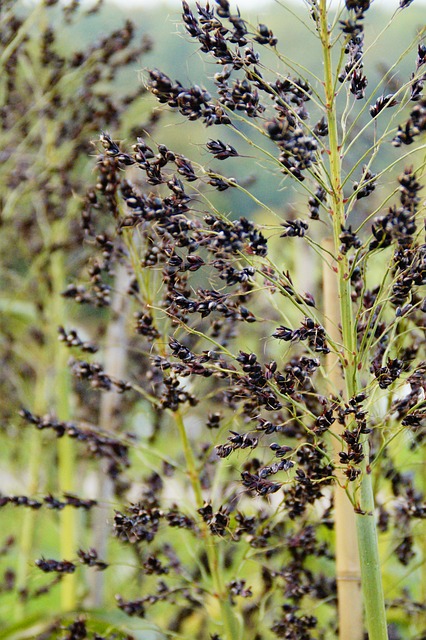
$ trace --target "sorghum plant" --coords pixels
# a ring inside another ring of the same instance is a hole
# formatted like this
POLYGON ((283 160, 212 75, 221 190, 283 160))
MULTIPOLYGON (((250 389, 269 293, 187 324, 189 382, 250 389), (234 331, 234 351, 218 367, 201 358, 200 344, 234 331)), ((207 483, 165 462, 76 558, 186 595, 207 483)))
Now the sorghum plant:
MULTIPOLYGON (((106 587, 96 603, 114 603, 127 616, 142 619, 133 628, 134 637, 246 640, 332 638, 350 639, 423 638, 426 627, 421 580, 409 581, 410 574, 424 578, 425 550, 419 533, 426 511, 419 468, 424 461, 425 325, 425 254, 422 191, 424 159, 426 52, 422 31, 386 71, 376 87, 370 87, 366 73, 376 42, 363 42, 370 1, 347 1, 332 13, 324 0, 307 1, 306 30, 316 39, 324 76, 317 78, 300 62, 287 59, 269 26, 249 24, 226 0, 182 5, 184 29, 213 64, 213 90, 171 78, 159 68, 146 71, 146 86, 190 131, 196 119, 207 127, 203 161, 191 159, 141 130, 134 143, 122 142, 105 130, 100 133, 95 185, 88 189, 83 205, 81 232, 92 251, 86 281, 71 281, 61 295, 82 305, 112 308, 104 351, 98 332, 89 338, 60 320, 59 339, 73 354, 68 366, 74 379, 75 419, 22 408, 22 422, 62 442, 75 441, 80 456, 102 459, 105 478, 98 498, 103 505, 103 525, 114 537, 109 546, 74 549, 68 556, 36 558, 39 572, 77 575, 82 565, 104 572, 106 587), (280 210, 259 199, 250 181, 232 178, 225 166, 248 160, 260 167, 272 186, 291 192, 292 205, 280 210), (405 79, 395 74, 403 54, 411 58, 412 74, 405 79), (250 198, 260 209, 254 220, 242 214, 250 198), (238 193, 239 210, 229 212, 229 192, 238 193), (279 63, 271 66, 270 50, 279 63)), ((29 507, 100 509, 100 505, 68 492, 63 498, 4 496, 3 503, 29 507)), ((61 623, 66 638, 98 638, 94 612, 57 623, 44 637, 57 637, 61 623)), ((412 3, 401 1, 391 23, 412 3)))
MULTIPOLYGON (((92 139, 101 128, 114 127, 124 130, 123 115, 147 91, 140 85, 115 98, 116 77, 151 48, 150 39, 136 42, 135 27, 130 21, 99 37, 95 29, 93 43, 80 49, 69 44, 76 23, 91 23, 101 4, 80 10, 77 2, 61 6, 56 2, 45 0, 31 9, 13 1, 2 2, 0 12, 0 96, 1 165, 0 176, 2 269, 0 302, 1 314, 1 392, 2 449, 11 451, 13 464, 26 471, 22 474, 10 472, 15 481, 2 486, 2 493, 17 485, 26 496, 1 495, 2 506, 11 504, 28 508, 15 522, 13 539, 8 539, 5 575, 7 579, 2 589, 1 628, 8 619, 26 619, 32 615, 31 597, 41 586, 30 588, 41 518, 36 511, 43 506, 60 513, 61 529, 59 536, 62 556, 75 555, 78 524, 75 510, 90 510, 94 503, 73 496, 76 480, 74 442, 65 438, 52 448, 36 431, 22 441, 20 424, 15 420, 18 407, 43 415, 53 412, 58 420, 71 418, 72 402, 67 352, 58 340, 58 328, 65 318, 66 309, 62 295, 70 272, 75 276, 86 262, 87 253, 82 246, 84 232, 79 223, 81 205, 87 185, 86 171, 91 171, 92 139)), ((62 608, 75 609, 77 583, 73 576, 62 581, 62 608)), ((94 351, 90 345, 79 342, 74 333, 60 330, 59 337, 69 346, 94 351)), ((108 296, 107 286, 93 293, 99 306, 108 296)), ((45 530, 56 525, 48 517, 43 519, 45 530)), ((9 471, 8 463, 2 455, 2 466, 9 471)), ((88 441, 93 451, 96 445, 88 441)))

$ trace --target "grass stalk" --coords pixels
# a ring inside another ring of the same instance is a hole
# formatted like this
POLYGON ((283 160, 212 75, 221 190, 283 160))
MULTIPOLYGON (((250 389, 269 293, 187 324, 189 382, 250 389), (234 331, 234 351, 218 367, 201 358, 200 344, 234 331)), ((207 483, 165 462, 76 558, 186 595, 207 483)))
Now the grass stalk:
MULTIPOLYGON (((35 525, 38 511, 28 509, 23 513, 22 526, 19 539, 19 553, 18 564, 16 574, 16 589, 18 593, 23 592, 27 586, 29 568, 34 559, 32 555, 34 544, 35 525)), ((29 448, 30 453, 28 474, 29 476, 27 489, 28 495, 33 496, 39 490, 40 476, 40 463, 42 451, 42 441, 39 433, 33 430, 30 437, 29 448)), ((45 411, 45 394, 44 383, 45 377, 44 362, 40 367, 36 380, 34 398, 34 413, 39 414, 45 411)), ((15 617, 17 621, 21 620, 25 614, 24 602, 20 599, 17 599, 15 609, 15 617)))
MULTIPOLYGON (((324 71, 324 82, 326 97, 326 107, 329 132, 329 156, 331 187, 329 197, 333 228, 334 255, 338 256, 337 279, 338 284, 336 288, 339 300, 343 348, 342 363, 344 370, 347 397, 352 397, 358 392, 357 375, 356 334, 352 307, 348 258, 339 251, 341 227, 345 224, 345 212, 342 182, 341 161, 337 121, 335 93, 335 84, 331 56, 331 35, 328 22, 327 0, 320 0, 320 33, 323 51, 324 71)), ((371 473, 369 467, 369 456, 368 435, 363 441, 364 459, 361 466, 360 495, 359 509, 356 518, 358 543, 361 568, 361 579, 367 628, 370 640, 388 640, 382 580, 380 568, 376 522, 374 515, 374 502, 371 473)), ((360 624, 352 620, 353 625, 360 624)))
POLYGON ((371 474, 367 462, 369 458, 369 445, 367 437, 363 444, 365 458, 361 466, 362 470, 360 489, 360 512, 357 516, 357 530, 360 555, 362 579, 362 585, 368 633, 369 640, 388 640, 385 606, 378 546, 377 526, 374 511, 374 498, 371 474))
MULTIPOLYGON (((231 606, 225 586, 223 582, 222 569, 217 547, 209 533, 206 523, 201 522, 201 531, 206 547, 207 558, 215 593, 214 594, 219 601, 220 608, 225 640, 242 640, 242 631, 241 626, 231 606)), ((191 483, 197 506, 202 507, 204 503, 202 493, 202 489, 194 455, 181 414, 178 411, 173 414, 179 433, 186 461, 188 475, 191 483)))
MULTIPOLYGON (((71 387, 70 374, 67 365, 68 355, 64 346, 57 341, 57 328, 62 323, 65 316, 63 299, 60 294, 65 289, 64 256, 62 252, 56 250, 51 257, 52 299, 52 323, 54 334, 51 339, 54 353, 54 404, 58 420, 67 421, 71 416, 70 400, 71 396, 71 387)), ((58 440, 58 479, 60 491, 73 493, 75 489, 76 465, 75 444, 71 438, 64 437, 58 440)), ((75 509, 65 508, 60 513, 60 549, 61 559, 72 560, 76 553, 76 546, 77 523, 75 509)), ((75 574, 68 574, 61 582, 61 607, 63 611, 73 611, 76 607, 76 588, 77 584, 75 574)))
MULTIPOLYGON (((338 602, 339 640, 363 640, 363 615, 360 566, 356 525, 356 516, 352 505, 343 487, 347 480, 343 473, 336 472, 337 480, 334 493, 334 507, 336 570, 338 602)), ((323 261, 323 286, 325 317, 325 327, 327 334, 337 343, 341 343, 341 337, 339 329, 340 313, 338 302, 338 284, 335 272, 330 267, 327 261, 323 261)), ((341 374, 339 356, 331 351, 327 356, 326 364, 328 381, 331 393, 339 392, 344 383, 341 374)), ((340 439, 332 437, 330 441, 333 447, 333 455, 335 462, 339 462, 338 454, 341 450, 340 439)), ((335 422, 331 429, 338 436, 342 427, 335 422)), ((334 251, 334 244, 332 239, 328 239, 326 248, 330 251, 334 251)))

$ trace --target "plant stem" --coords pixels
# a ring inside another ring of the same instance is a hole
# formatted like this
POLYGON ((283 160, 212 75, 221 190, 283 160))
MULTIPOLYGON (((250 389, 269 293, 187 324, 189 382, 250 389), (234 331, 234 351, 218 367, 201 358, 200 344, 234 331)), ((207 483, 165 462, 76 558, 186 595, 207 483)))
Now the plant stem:
MULTIPOLYGON (((219 601, 223 625, 224 625, 224 636, 226 640, 242 640, 242 631, 241 626, 233 610, 222 578, 220 562, 216 545, 211 539, 208 528, 204 520, 201 525, 202 535, 206 545, 207 558, 215 592, 215 596, 219 601)), ((180 412, 176 411, 173 415, 180 435, 186 461, 188 474, 197 504, 202 507, 204 503, 202 493, 202 489, 193 451, 187 435, 184 423, 180 412)))
MULTIPOLYGON (((33 549, 35 525, 37 515, 37 511, 30 509, 26 509, 23 515, 22 526, 19 544, 19 554, 16 581, 16 590, 18 594, 24 591, 27 585, 28 575, 28 569, 33 559, 31 555, 33 549)), ((39 487, 40 466, 42 450, 42 441, 38 432, 34 429, 31 433, 29 445, 29 450, 31 453, 29 461, 29 470, 28 495, 32 496, 38 491, 39 487)), ((33 410, 36 415, 45 412, 45 390, 44 386, 45 378, 45 369, 43 361, 38 371, 35 386, 33 405, 33 410)), ((15 613, 16 620, 21 620, 25 614, 23 602, 18 598, 16 602, 15 613)))
MULTIPOLYGON (((320 11, 319 28, 323 51, 327 119, 329 129, 330 187, 329 200, 333 226, 334 255, 338 256, 337 277, 343 347, 342 364, 344 370, 347 396, 352 397, 358 392, 356 346, 356 332, 354 324, 350 286, 349 267, 347 256, 339 252, 341 227, 345 224, 345 214, 342 181, 340 149, 339 145, 333 71, 331 57, 331 35, 328 25, 327 0, 320 0, 320 11)), ((374 514, 374 500, 371 475, 369 467, 369 456, 368 435, 363 442, 364 459, 361 465, 360 495, 359 512, 356 518, 359 551, 360 555, 362 584, 367 628, 370 640, 387 640, 387 626, 379 558, 377 532, 374 514)))
MULTIPOLYGON (((64 303, 60 293, 65 289, 64 257, 62 251, 55 251, 51 257, 52 293, 52 321, 54 334, 51 338, 53 343, 54 359, 54 400, 56 413, 59 420, 66 421, 70 419, 71 412, 70 403, 71 386, 70 381, 70 375, 67 365, 68 356, 64 347, 57 340, 57 329, 64 317, 64 303)), ((67 437, 62 437, 58 443, 58 471, 60 491, 74 493, 76 472, 75 457, 75 446, 73 440, 67 437)), ((60 547, 61 559, 72 560, 76 553, 76 511, 71 508, 65 508, 60 513, 60 547)), ((70 611, 76 608, 76 574, 65 575, 61 583, 61 607, 63 611, 70 611)))
MULTIPOLYGON (((338 616, 339 636, 340 640, 363 640, 363 619, 360 566, 356 528, 356 519, 352 504, 341 485, 344 485, 347 478, 336 470, 335 474, 337 479, 334 492, 334 515, 336 544, 336 571, 338 598, 338 616)), ((335 273, 324 260, 323 265, 323 284, 325 319, 324 323, 327 334, 337 345, 342 341, 339 329, 340 316, 339 306, 337 302, 339 296, 337 279, 335 273)), ((338 355, 330 351, 326 360, 327 376, 332 394, 338 394, 343 383, 338 355)), ((338 455, 341 450, 340 438, 330 437, 330 443, 333 448, 334 460, 339 461, 338 455)), ((332 239, 328 239, 325 246, 330 251, 334 251, 334 243, 332 239)), ((340 435, 340 425, 335 423, 331 429, 336 435, 340 435)))
POLYGON ((363 443, 364 460, 361 466, 362 472, 360 488, 360 507, 361 513, 357 517, 357 529, 361 563, 362 585, 368 632, 370 640, 388 640, 386 616, 378 544, 376 519, 374 513, 374 499, 371 473, 368 468, 369 450, 369 445, 367 437, 363 443))

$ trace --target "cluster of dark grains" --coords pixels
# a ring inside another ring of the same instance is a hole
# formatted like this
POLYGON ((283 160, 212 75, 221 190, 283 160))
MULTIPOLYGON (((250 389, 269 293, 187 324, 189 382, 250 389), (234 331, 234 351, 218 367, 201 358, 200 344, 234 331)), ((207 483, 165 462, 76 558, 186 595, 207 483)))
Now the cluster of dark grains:
POLYGON ((92 388, 104 391, 109 391, 113 389, 120 393, 124 393, 132 388, 130 383, 115 378, 106 374, 103 369, 102 365, 98 363, 89 363, 85 361, 75 360, 70 361, 70 368, 73 375, 82 380, 89 380, 92 388))
POLYGON ((151 542, 158 531, 161 517, 163 516, 162 512, 157 509, 146 508, 141 504, 131 505, 127 510, 129 515, 116 511, 114 518, 114 533, 120 540, 134 544, 143 541, 151 542))
POLYGON ((46 573, 54 572, 67 574, 74 573, 76 569, 76 565, 74 563, 65 560, 59 561, 52 559, 47 559, 41 558, 35 561, 35 565, 42 571, 46 573))
POLYGON ((258 443, 258 438, 252 436, 248 433, 240 434, 234 431, 231 431, 231 436, 228 437, 226 443, 221 445, 216 445, 216 452, 219 457, 222 458, 228 457, 232 452, 238 449, 242 449, 249 448, 253 449, 257 447, 258 443))
POLYGON ((143 541, 152 542, 158 532, 161 520, 166 521, 170 527, 175 528, 190 529, 194 529, 194 523, 191 518, 179 512, 177 508, 173 507, 167 511, 163 511, 159 509, 146 500, 129 506, 126 513, 116 511, 114 519, 114 533, 120 540, 133 544, 143 541))
POLYGON ((364 14, 370 7, 370 0, 362 1, 346 2, 346 8, 351 13, 348 19, 339 21, 343 33, 350 36, 344 51, 347 56, 347 60, 344 69, 338 78, 340 82, 350 82, 350 92, 355 95, 356 99, 360 99, 364 98, 368 81, 363 72, 364 63, 363 59, 364 53, 364 26, 363 24, 364 14))
POLYGON ((88 551, 81 550, 80 548, 77 552, 78 557, 81 563, 90 567, 95 567, 97 570, 102 571, 106 569, 109 565, 106 563, 98 559, 98 554, 96 550, 92 548, 88 551))
POLYGON ((398 379, 402 371, 403 364, 400 360, 396 359, 391 359, 389 358, 385 366, 379 368, 374 362, 373 364, 374 374, 378 382, 380 388, 385 389, 391 385, 394 381, 398 379))
POLYGON ((367 197, 375 190, 376 184, 375 180, 376 174, 372 173, 367 166, 364 165, 362 169, 362 177, 360 183, 356 182, 353 184, 353 188, 357 200, 362 198, 367 197))
POLYGON ((210 94, 205 90, 196 85, 186 88, 178 81, 174 82, 166 75, 157 69, 149 71, 148 88, 156 97, 160 103, 167 103, 170 107, 177 108, 181 114, 191 120, 203 119, 205 126, 225 124, 230 124, 230 120, 223 109, 212 103, 210 94))
POLYGON ((281 489, 282 484, 266 480, 259 475, 249 473, 247 470, 241 473, 242 485, 250 492, 252 492, 260 496, 266 496, 275 493, 281 489))
POLYGON ((412 73, 410 87, 411 91, 411 95, 410 97, 412 101, 417 101, 421 99, 424 85, 426 81, 426 71, 420 71, 421 67, 426 64, 426 46, 422 43, 418 45, 418 53, 416 63, 416 71, 412 73))
POLYGON ((286 229, 279 237, 304 237, 306 232, 309 227, 305 221, 298 219, 293 220, 288 220, 280 224, 286 229))
POLYGON ((307 340, 310 348, 314 351, 326 354, 330 352, 326 340, 326 334, 324 328, 310 318, 305 318, 300 329, 292 329, 281 325, 272 335, 276 338, 285 341, 297 342, 307 340))
POLYGON ((152 316, 149 312, 135 312, 135 330, 137 334, 147 337, 151 341, 153 341, 160 337, 160 335, 154 324, 154 320, 152 316))
POLYGON ((195 395, 184 389, 179 380, 175 375, 174 375, 163 378, 163 392, 160 398, 159 397, 161 409, 168 409, 172 411, 177 411, 181 404, 188 402, 190 406, 196 406, 199 401, 195 396, 195 395))
POLYGON ((145 606, 146 602, 145 599, 138 600, 132 601, 126 601, 120 596, 116 596, 117 605, 127 616, 134 617, 145 618, 145 606))
POLYGON ((97 501, 90 499, 82 499, 74 495, 64 493, 64 501, 56 498, 50 494, 44 497, 42 501, 27 497, 28 496, 6 496, 0 495, 0 507, 10 504, 17 506, 24 506, 38 510, 45 504, 50 509, 59 511, 68 506, 76 508, 81 508, 86 511, 90 510, 97 505, 97 501))
MULTIPOLYGON (((279 160, 283 167, 283 172, 291 174, 302 182, 304 178, 303 172, 317 162, 317 141, 304 129, 303 122, 308 116, 304 105, 310 98, 311 89, 305 81, 299 78, 289 78, 279 79, 274 82, 266 82, 259 69, 260 56, 253 48, 253 44, 248 44, 248 31, 246 23, 240 16, 231 14, 229 6, 218 8, 215 16, 214 11, 197 4, 199 18, 195 17, 188 4, 183 1, 183 20, 188 33, 199 42, 203 52, 210 53, 223 68, 221 72, 216 73, 214 79, 217 87, 219 104, 215 108, 215 116, 211 115, 211 105, 209 106, 206 124, 231 124, 230 118, 224 121, 222 106, 231 111, 243 111, 249 118, 261 115, 267 107, 259 101, 261 94, 274 101, 278 116, 266 124, 266 130, 270 138, 275 141, 280 151, 279 160), (242 70, 245 77, 228 82, 232 73, 242 70), (223 19, 227 19, 230 26, 225 26, 223 19), (238 45, 232 49, 228 44, 238 45), (244 52, 239 48, 245 46, 244 52)), ((161 93, 158 86, 150 87, 160 100, 168 102, 171 106, 181 108, 176 97, 186 93, 179 84, 174 85, 165 77, 161 93)), ((253 38, 254 43, 275 46, 277 41, 272 32, 266 25, 261 24, 253 38)), ((315 128, 315 136, 326 136, 328 131, 325 121, 321 121, 315 128)), ((217 148, 219 158, 230 157, 225 145, 225 150, 217 148)), ((196 106, 194 117, 200 117, 200 106, 196 106)), ((164 76, 158 72, 150 72, 151 76, 164 76)), ((236 151, 231 147, 232 154, 236 151)))
POLYGON ((361 241, 357 235, 353 233, 352 228, 350 225, 346 228, 342 225, 341 228, 343 232, 339 235, 339 239, 342 243, 339 248, 341 253, 346 254, 351 248, 358 249, 362 245, 361 241))
POLYGON ((192 596, 190 590, 186 587, 171 588, 162 580, 158 580, 155 592, 148 595, 140 599, 126 601, 120 595, 116 595, 116 600, 119 608, 128 615, 137 617, 144 618, 147 609, 159 602, 167 602, 180 607, 180 612, 176 614, 176 619, 170 623, 170 628, 179 628, 184 620, 191 615, 194 610, 200 608, 200 602, 196 597, 192 596), (181 600, 178 606, 177 596, 180 596, 181 600))
POLYGON ((383 95, 379 97, 376 101, 374 105, 371 105, 369 109, 371 117, 374 118, 378 116, 385 108, 390 108, 396 106, 399 102, 394 98, 393 94, 386 94, 388 95, 383 95))
POLYGON ((422 401, 426 388, 425 376, 426 372, 426 364, 424 361, 419 363, 413 372, 407 377, 406 382, 410 387, 410 390, 404 397, 395 399, 392 403, 391 407, 391 411, 402 421, 404 425, 410 427, 415 435, 418 436, 420 443, 424 435, 421 428, 424 423, 423 416, 422 405, 417 409, 418 403, 422 401), (417 434, 417 429, 420 432, 417 434))
POLYGON ((235 157, 239 155, 235 148, 228 144, 223 143, 221 140, 209 140, 206 145, 207 150, 217 159, 222 160, 226 159, 230 157, 235 157))
POLYGON ((206 224, 211 231, 209 235, 212 241, 208 243, 208 250, 213 253, 224 252, 234 254, 245 251, 263 257, 267 255, 267 241, 261 232, 252 221, 250 221, 243 217, 238 220, 232 221, 223 220, 212 215, 208 215, 205 219, 206 224))
POLYGON ((346 429, 342 435, 342 439, 347 443, 347 450, 339 453, 340 462, 346 466, 345 473, 349 481, 353 481, 358 477, 361 472, 359 465, 364 458, 362 443, 360 441, 360 436, 364 433, 369 433, 370 430, 361 426, 357 426, 353 429, 346 429))
MULTIPOLYGON (((384 216, 377 217, 372 226, 372 232, 374 236, 374 240, 370 243, 370 249, 389 247, 393 242, 397 242, 397 251, 403 249, 408 249, 413 243, 417 227, 415 218, 420 200, 418 193, 422 188, 415 176, 411 167, 405 169, 404 173, 399 176, 398 180, 400 184, 400 207, 393 206, 389 208, 388 213, 384 216)), ((404 252, 400 252, 400 257, 404 257, 404 252)))
POLYGON ((309 504, 313 504, 317 500, 323 495, 322 491, 324 487, 333 483, 334 481, 333 475, 334 467, 327 459, 326 454, 321 447, 315 449, 309 443, 299 448, 297 452, 297 465, 294 484, 284 490, 284 500, 290 518, 294 519, 303 514, 309 504))
POLYGON ((226 512, 226 508, 222 507, 215 513, 211 505, 206 503, 203 507, 197 510, 197 511, 201 516, 203 520, 208 526, 212 534, 222 537, 226 535, 228 524, 229 526, 229 516, 226 512))
POLYGON ((281 85, 278 81, 276 89, 278 95, 276 108, 278 112, 278 116, 266 124, 267 134, 276 144, 280 150, 279 161, 283 166, 283 172, 288 173, 299 181, 303 181, 305 177, 304 172, 317 162, 317 154, 318 144, 315 138, 307 134, 300 122, 308 117, 306 112, 301 116, 296 115, 303 108, 303 100, 309 100, 308 89, 303 88, 300 97, 294 91, 300 81, 289 81, 281 85), (296 112, 286 106, 287 101, 292 101, 295 95, 302 106, 297 107, 296 112))
POLYGON ((326 192, 322 186, 318 185, 313 196, 310 196, 308 200, 308 204, 311 220, 318 220, 320 217, 320 209, 321 205, 325 202, 326 196, 326 192))
POLYGON ((272 31, 264 24, 258 24, 258 34, 253 37, 253 40, 261 44, 265 45, 274 46, 278 43, 278 39, 274 35, 272 31))
POLYGON ((396 147, 400 147, 402 144, 407 145, 413 144, 417 136, 426 131, 426 98, 424 97, 419 99, 418 103, 411 112, 409 118, 404 125, 399 125, 397 133, 391 143, 396 147))
POLYGON ((78 335, 77 330, 71 330, 67 332, 63 327, 58 327, 58 339, 62 342, 69 348, 76 347, 85 352, 91 353, 95 353, 98 351, 98 347, 93 343, 89 341, 83 341, 78 335))
MULTIPOLYGON (((135 636, 125 632, 115 631, 111 634, 106 635, 102 635, 98 632, 92 631, 88 627, 88 623, 90 626, 90 618, 88 622, 84 616, 79 616, 71 623, 63 622, 59 621, 51 625, 39 636, 39 640, 53 640, 58 637, 64 640, 135 640, 135 636)), ((64 9, 72 10, 74 2, 64 7, 64 9)), ((100 625, 94 625, 95 629, 100 625)), ((52 2, 52 0, 47 1, 52 2)))
MULTIPOLYGON (((193 314, 198 313, 204 318, 215 312, 224 318, 228 318, 239 321, 254 322, 256 317, 245 307, 230 298, 229 294, 225 294, 215 290, 198 289, 196 293, 198 300, 194 300, 183 295, 174 288, 169 293, 168 298, 171 304, 168 310, 171 314, 175 309, 186 314, 193 314)), ((239 276, 234 270, 227 273, 222 279, 229 280, 228 284, 234 284, 243 281, 247 278, 247 272, 243 273, 239 276)))
POLYGON ((69 284, 62 294, 64 298, 71 299, 80 304, 89 304, 98 307, 108 307, 111 301, 110 294, 110 285, 103 284, 94 286, 92 290, 88 290, 84 285, 79 285, 69 284))
MULTIPOLYGON (((41 417, 33 414, 26 409, 21 409, 20 414, 26 422, 35 426, 39 430, 49 429, 53 430, 59 439, 65 435, 81 443, 85 443, 87 451, 91 457, 108 459, 108 474, 115 479, 121 470, 129 466, 128 450, 128 446, 120 440, 97 432, 92 429, 82 428, 77 427, 74 423, 60 421, 50 415, 41 417)), ((66 503, 75 506, 81 506, 84 508, 83 504, 77 504, 79 499, 69 494, 66 498, 66 503)))
POLYGON ((223 416, 220 412, 216 412, 214 413, 210 413, 208 416, 206 425, 208 429, 219 429, 220 427, 220 423, 223 416))
POLYGON ((299 607, 292 605, 283 605, 284 614, 283 617, 274 623, 271 629, 278 638, 285 638, 289 640, 310 640, 312 637, 309 630, 315 628, 317 624, 317 617, 310 615, 297 615, 299 607))
POLYGON ((343 33, 353 36, 362 33, 364 29, 362 21, 365 17, 364 14, 370 7, 371 0, 345 0, 346 9, 350 12, 350 18, 345 21, 340 21, 340 23, 343 33))

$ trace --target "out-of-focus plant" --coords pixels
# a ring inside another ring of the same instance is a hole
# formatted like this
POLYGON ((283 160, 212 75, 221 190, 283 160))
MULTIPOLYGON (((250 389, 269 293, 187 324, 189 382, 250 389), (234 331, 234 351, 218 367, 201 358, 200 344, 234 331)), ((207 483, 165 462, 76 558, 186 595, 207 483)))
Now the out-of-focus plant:
MULTIPOLYGON (((52 402, 49 416, 23 402, 23 421, 64 442, 78 442, 70 458, 96 456, 104 461, 103 509, 109 508, 109 529, 115 538, 108 546, 103 533, 91 549, 68 547, 61 556, 36 559, 38 569, 59 576, 80 574, 79 563, 105 572, 105 589, 93 599, 110 610, 114 595, 117 608, 135 620, 133 637, 266 640, 272 638, 349 640, 423 637, 426 624, 419 577, 424 576, 425 552, 419 532, 426 513, 420 469, 424 462, 425 324, 425 254, 422 193, 426 123, 424 30, 394 61, 379 85, 370 89, 365 71, 374 58, 376 41, 363 43, 370 1, 347 1, 332 13, 325 0, 308 1, 305 27, 315 39, 323 62, 323 77, 316 77, 299 61, 287 59, 268 25, 250 25, 224 1, 183 4, 184 27, 214 64, 215 98, 199 85, 181 84, 156 68, 147 73, 146 85, 160 102, 179 112, 186 128, 199 119, 209 130, 203 163, 196 162, 142 132, 131 146, 102 131, 94 185, 83 200, 81 228, 69 236, 90 248, 89 275, 61 291, 65 299, 112 310, 103 353, 95 353, 101 319, 94 319, 90 340, 65 324, 53 273, 49 285, 56 310, 52 325, 62 324, 55 354, 64 363, 66 348, 83 352, 69 363, 75 391, 63 388, 63 398, 79 407, 73 421, 52 402), (228 216, 226 194, 229 189, 240 191, 242 212, 251 187, 223 174, 220 164, 251 161, 276 178, 277 189, 293 189, 294 211, 277 211, 259 200, 258 222, 236 212, 228 216), (402 56, 411 56, 413 72, 406 80, 393 77, 402 56), (279 65, 272 70, 262 63, 262 47, 274 50, 279 65), (395 152, 386 169, 374 168, 386 146, 395 152), (369 144, 359 157, 351 153, 361 139, 369 144), (392 94, 383 90, 392 81, 392 94)), ((99 609, 74 618, 57 618, 45 637, 98 638, 99 609)), ((44 501, 55 509, 100 507, 68 493, 58 502, 48 495, 44 501)), ((5 496, 2 502, 31 507, 32 497, 5 496)), ((87 601, 82 597, 67 605, 83 610, 87 601)), ((391 22, 412 3, 402 1, 391 22)))
MULTIPOLYGON (((61 420, 69 420, 74 412, 67 353, 58 340, 58 328, 69 317, 68 306, 61 294, 66 287, 71 272, 74 276, 85 264, 89 254, 84 245, 84 232, 79 223, 82 200, 87 197, 87 174, 91 172, 92 139, 104 128, 124 132, 127 125, 122 118, 146 91, 139 83, 124 95, 114 90, 116 76, 151 49, 151 40, 146 37, 137 43, 134 26, 129 20, 110 33, 94 34, 93 42, 83 49, 62 42, 80 20, 91 21, 101 8, 101 3, 82 10, 75 2, 62 6, 50 0, 36 4, 32 10, 13 1, 2 2, 0 17, 0 94, 1 162, 0 166, 1 242, 2 263, 0 275, 1 340, 0 344, 2 399, 3 450, 13 450, 11 467, 3 451, 2 464, 13 480, 5 486, 18 488, 32 499, 4 497, 1 502, 26 505, 29 509, 17 516, 13 540, 9 539, 7 561, 0 618, 10 620, 10 611, 16 609, 17 620, 27 619, 33 596, 46 591, 46 586, 34 585, 29 577, 34 575, 34 551, 48 545, 60 556, 75 556, 77 541, 83 539, 76 509, 90 509, 93 503, 73 498, 73 492, 79 484, 74 443, 68 438, 59 440, 57 451, 37 432, 23 438, 15 413, 21 406, 42 415, 52 412, 61 420), (56 539, 40 540, 40 528, 57 525, 37 511, 43 506, 59 510, 61 524, 56 539)), ((62 608, 74 610, 79 597, 76 577, 70 573, 62 582, 62 608)), ((99 307, 109 301, 111 287, 104 284, 94 291, 92 302, 99 307)), ((59 338, 72 342, 70 335, 61 331, 59 338)), ((79 345, 91 351, 91 345, 79 345)))

